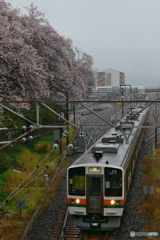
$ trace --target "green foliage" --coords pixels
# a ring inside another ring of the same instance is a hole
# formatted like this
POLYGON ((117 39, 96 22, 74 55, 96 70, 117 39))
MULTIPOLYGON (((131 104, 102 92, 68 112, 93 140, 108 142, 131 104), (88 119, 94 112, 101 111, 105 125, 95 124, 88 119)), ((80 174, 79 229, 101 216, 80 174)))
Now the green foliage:
POLYGON ((8 162, 5 156, 0 156, 0 174, 7 171, 9 168, 9 160, 8 162))
POLYGON ((47 142, 43 142, 45 141, 37 143, 35 147, 35 151, 38 153, 44 153, 48 150, 48 146, 47 142))
POLYGON ((144 156, 147 158, 151 158, 158 157, 160 155, 158 154, 151 154, 144 156))
POLYGON ((0 186, 6 185, 5 184, 9 178, 9 177, 11 174, 11 170, 9 170, 0 174, 0 186))
MULTIPOLYGON (((14 128, 13 129, 15 130, 9 131, 11 134, 13 139, 19 136, 24 133, 24 130, 22 130, 22 126, 24 126, 29 127, 31 124, 27 122, 18 116, 11 112, 5 109, 4 108, 4 112, 0 114, 0 123, 1 121, 0 127, 14 128), (15 129, 15 128, 21 128, 16 130, 15 129)), ((40 104, 39 115, 39 120, 40 124, 47 125, 52 125, 58 123, 59 121, 58 117, 52 112, 48 109, 41 105, 40 104)), ((26 117, 30 120, 36 123, 37 122, 36 109, 36 103, 32 103, 30 104, 30 108, 29 110, 25 109, 22 110, 21 114, 26 117)), ((57 104, 53 103, 48 103, 47 105, 52 109, 59 113, 61 108, 61 111, 65 112, 65 111, 62 107, 57 104)), ((8 139, 7 134, 7 130, 0 132, 0 141, 7 141, 8 139)), ((46 129, 38 129, 40 130, 35 130, 33 133, 33 138, 35 133, 38 135, 45 133, 44 134, 49 130, 46 129)), ((18 142, 18 144, 14 143, 14 147, 21 146, 29 145, 29 148, 32 148, 33 151, 33 147, 32 143, 22 143, 21 141, 20 145, 18 142)), ((13 107, 9 106, 10 109, 10 107, 16 112, 17 112, 13 107)), ((53 134, 52 136, 52 142, 53 140, 53 134)))
MULTIPOLYGON (((4 149, 3 153, 0 157, 0 203, 4 201, 7 197, 22 181, 39 163, 46 155, 53 148, 54 140, 53 130, 49 129, 40 129, 33 131, 33 137, 42 134, 48 134, 46 135, 34 138, 32 142, 24 142, 26 143, 19 142, 13 144, 13 148, 9 147, 4 149), (21 174, 13 172, 14 168, 20 171, 21 174)), ((38 203, 44 195, 45 189, 43 189, 32 199, 26 205, 26 209, 22 209, 22 219, 29 214, 32 214, 36 208, 38 203)), ((5 116, 8 123, 3 122, 4 126, 9 127, 20 127, 24 126, 29 127, 29 124, 17 116, 6 111, 5 116), (13 117, 11 121, 7 118, 7 114, 11 117, 13 117)), ((40 107, 40 123, 45 125, 54 124, 58 120, 57 116, 48 110, 43 107, 40 107)), ((15 206, 15 200, 20 200, 30 191, 30 187, 22 190, 17 196, 10 200, 8 204, 5 205, 2 210, 5 214, 12 210, 15 206)), ((59 148, 53 151, 46 159, 44 163, 40 166, 40 170, 49 165, 51 161, 59 156, 60 152, 59 148)), ((31 111, 25 110, 22 111, 22 114, 34 122, 36 122, 36 109, 34 104, 31 105, 31 111)), ((27 202, 34 194, 40 190, 41 183, 32 190, 32 191, 25 199, 27 202)), ((22 129, 14 131, 12 136, 13 138, 25 132, 22 129)), ((47 104, 56 111, 59 112, 59 106, 54 104, 47 104)), ((54 173, 58 163, 57 160, 55 166, 49 171, 52 177, 54 173)), ((71 130, 70 138, 74 137, 75 130, 71 130)), ((0 140, 7 140, 0 132, 0 140)), ((66 160, 64 166, 68 164, 69 160, 66 160)), ((46 198, 53 192, 49 191, 46 198)), ((42 203, 43 204, 47 203, 45 198, 42 203)), ((59 161, 63 160, 60 157, 59 161)), ((21 226, 22 223, 17 223, 21 226)))
POLYGON ((46 201, 42 201, 42 205, 45 205, 46 201))
POLYGON ((4 191, 0 191, 0 202, 2 202, 7 198, 8 194, 4 191))
POLYGON ((32 211, 36 210, 37 206, 37 204, 35 200, 36 199, 31 199, 26 205, 27 211, 31 212, 32 214, 32 211))
MULTIPOLYGON (((48 109, 46 108, 42 105, 40 105, 39 112, 39 122, 44 125, 51 124, 55 124, 57 121, 58 120, 56 115, 48 109)), ((30 110, 28 110, 24 109, 22 112, 24 116, 27 116, 27 118, 34 122, 38 121, 37 120, 36 113, 36 103, 31 103, 30 106, 30 110)), ((52 109, 59 113, 60 112, 60 108, 62 108, 63 113, 64 111, 64 109, 57 104, 53 103, 48 103, 47 105, 52 109)))
POLYGON ((23 219, 22 217, 22 221, 17 223, 17 226, 22 227, 24 227, 24 223, 23 222, 22 223, 23 219))
POLYGON ((70 159, 65 159, 63 162, 63 163, 64 166, 68 165, 70 161, 68 160, 70 159))
POLYGON ((152 170, 152 177, 157 178, 160 176, 160 169, 154 168, 152 170))

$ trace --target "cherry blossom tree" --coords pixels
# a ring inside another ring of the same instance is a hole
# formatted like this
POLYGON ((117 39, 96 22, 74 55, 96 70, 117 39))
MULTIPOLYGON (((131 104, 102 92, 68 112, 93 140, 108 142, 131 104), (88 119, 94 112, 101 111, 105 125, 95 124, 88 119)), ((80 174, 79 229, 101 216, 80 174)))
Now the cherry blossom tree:
POLYGON ((92 68, 93 62, 92 57, 84 53, 82 59, 76 59, 76 55, 72 46, 72 40, 59 35, 57 31, 53 28, 34 4, 27 7, 28 15, 20 15, 20 11, 11 7, 11 5, 2 0, 0 3, 0 23, 1 21, 0 32, 0 100, 22 100, 33 99, 38 100, 46 98, 55 99, 59 96, 63 97, 65 99, 82 99, 89 87, 93 86, 96 78, 95 72, 92 68))
POLYGON ((0 29, 0 67, 0 99, 7 100, 18 100, 30 98, 36 99, 40 99, 42 97, 47 97, 48 93, 45 89, 49 90, 45 80, 41 73, 43 65, 41 63, 41 59, 34 48, 30 45, 26 44, 24 37, 28 35, 29 33, 28 29, 22 28, 21 19, 19 15, 19 10, 13 8, 8 4, 1 0, 0 5, 0 20, 1 24, 0 29))
POLYGON ((86 86, 86 91, 84 91, 83 95, 85 98, 88 92, 88 88, 89 89, 95 86, 96 80, 96 74, 97 76, 96 72, 97 72, 96 70, 92 68, 93 62, 93 60, 91 56, 85 53, 83 53, 82 58, 78 60, 78 69, 79 69, 78 73, 80 78, 82 79, 86 86))

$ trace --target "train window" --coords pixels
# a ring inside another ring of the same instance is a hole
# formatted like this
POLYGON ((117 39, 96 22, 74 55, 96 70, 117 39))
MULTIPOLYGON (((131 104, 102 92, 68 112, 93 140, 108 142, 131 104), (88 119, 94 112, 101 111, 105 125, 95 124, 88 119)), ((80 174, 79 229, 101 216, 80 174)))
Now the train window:
POLYGON ((100 178, 92 177, 90 177, 89 180, 89 195, 92 196, 100 196, 100 178))
POLYGON ((105 196, 109 197, 122 196, 122 171, 120 169, 110 168, 105 168, 105 196))
POLYGON ((85 167, 76 167, 78 168, 73 168, 69 169, 69 195, 72 195, 85 196, 85 167))

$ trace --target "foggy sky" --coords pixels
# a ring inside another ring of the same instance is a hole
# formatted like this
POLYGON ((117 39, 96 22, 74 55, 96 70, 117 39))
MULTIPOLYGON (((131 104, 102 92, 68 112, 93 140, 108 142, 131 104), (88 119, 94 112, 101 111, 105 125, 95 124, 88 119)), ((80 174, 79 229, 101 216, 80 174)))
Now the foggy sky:
MULTIPOLYGON (((59 34, 72 39, 73 41, 73 46, 75 46, 93 57, 94 63, 94 67, 100 71, 111 68, 124 72, 126 77, 126 84, 139 85, 149 87, 160 87, 160 0, 74 0, 34 0, 40 11, 46 14, 45 16, 53 27, 59 34)), ((31 0, 8 0, 14 8, 19 8, 23 14, 28 12, 22 7, 29 6, 34 1, 31 0)))

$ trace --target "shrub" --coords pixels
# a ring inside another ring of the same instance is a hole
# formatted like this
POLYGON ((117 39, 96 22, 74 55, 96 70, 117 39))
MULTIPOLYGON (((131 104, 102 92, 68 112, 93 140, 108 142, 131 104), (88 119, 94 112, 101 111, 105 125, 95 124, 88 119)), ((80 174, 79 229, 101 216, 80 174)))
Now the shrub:
POLYGON ((5 191, 1 191, 0 194, 0 202, 2 202, 6 199, 8 195, 5 191))
POLYGON ((44 153, 48 150, 48 146, 47 142, 40 142, 36 144, 35 147, 35 151, 38 153, 44 153))
POLYGON ((7 160, 4 156, 0 156, 0 173, 2 173, 8 170, 9 168, 9 164, 7 160))
POLYGON ((159 147, 156 151, 156 154, 160 154, 160 149, 159 147))

